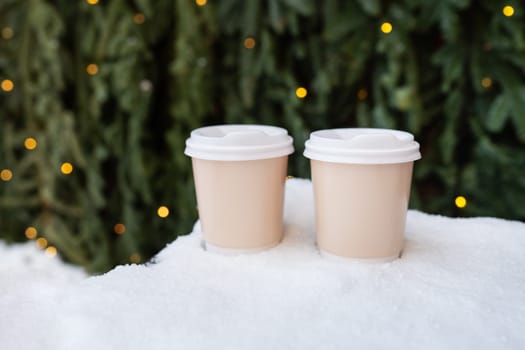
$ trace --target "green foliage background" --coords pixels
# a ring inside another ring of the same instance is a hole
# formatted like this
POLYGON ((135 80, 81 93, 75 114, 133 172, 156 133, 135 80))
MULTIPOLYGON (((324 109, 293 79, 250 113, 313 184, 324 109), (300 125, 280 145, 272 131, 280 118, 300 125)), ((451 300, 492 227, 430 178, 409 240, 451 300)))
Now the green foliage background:
POLYGON ((190 162, 183 154, 185 140, 192 128, 217 123, 260 123, 286 127, 295 139, 296 154, 291 159, 289 174, 309 178, 309 164, 302 154, 304 142, 312 130, 333 127, 383 127, 410 130, 421 144, 423 159, 416 163, 411 207, 434 213, 471 216, 486 215, 525 221, 525 7, 523 1, 415 0, 386 1, 372 0, 211 0, 203 7, 190 0, 102 0, 95 6, 83 0, 1 0, 0 5, 0 29, 11 28, 14 36, 3 30, 0 40, 0 78, 14 81, 13 91, 0 91, 1 169, 11 169, 12 180, 0 182, 0 239, 23 241, 25 228, 32 225, 68 260, 84 266, 90 271, 104 271, 138 253, 144 261, 177 236, 189 232, 196 217, 190 162), (59 165, 68 160, 75 166, 72 175, 62 175, 59 165), (468 199, 468 206, 460 211, 453 204, 459 193, 468 199), (31 151, 24 149, 25 137, 35 137, 39 147, 31 151), (161 220, 155 212, 160 205, 169 206, 170 217, 161 220), (309 90, 306 99, 298 99, 294 91, 301 85, 309 90), (126 233, 119 236, 112 231, 116 223, 126 224, 126 233), (379 29, 385 20, 393 24, 393 31, 386 35, 379 29), (503 16, 502 9, 507 3, 516 9, 512 17, 503 16), (98 64, 98 74, 86 75, 87 64, 98 64), (256 46, 250 50, 242 44, 247 37, 255 38, 256 46), (137 24, 134 17, 138 12, 145 15, 144 24, 137 24))

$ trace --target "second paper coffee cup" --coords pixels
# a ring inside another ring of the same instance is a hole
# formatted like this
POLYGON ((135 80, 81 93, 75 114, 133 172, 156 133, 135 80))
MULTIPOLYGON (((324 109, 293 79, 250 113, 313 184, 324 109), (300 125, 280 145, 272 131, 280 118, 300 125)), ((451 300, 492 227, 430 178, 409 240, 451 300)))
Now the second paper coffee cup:
POLYGON ((281 241, 283 233, 283 216, 284 190, 288 155, 293 153, 292 139, 285 129, 272 126, 256 125, 219 125, 205 127, 193 130, 190 138, 186 140, 185 154, 192 158, 192 163, 199 217, 206 249, 227 253, 244 253, 260 251, 275 246, 281 241))
POLYGON ((346 129, 330 129, 313 132, 306 144, 304 155, 311 160, 311 173, 314 190, 316 213, 317 243, 322 254, 327 256, 360 259, 386 261, 399 257, 403 247, 405 223, 410 193, 413 162, 421 157, 418 144, 410 133, 396 130, 382 129, 350 128, 346 129))

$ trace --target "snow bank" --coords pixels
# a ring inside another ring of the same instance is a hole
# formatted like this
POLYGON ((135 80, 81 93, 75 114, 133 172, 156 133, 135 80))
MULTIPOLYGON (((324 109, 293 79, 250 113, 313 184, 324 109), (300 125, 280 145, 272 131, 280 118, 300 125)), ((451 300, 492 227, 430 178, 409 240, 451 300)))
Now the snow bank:
MULTIPOLYGON (((0 342, 2 349, 331 349, 366 348, 440 349, 447 348, 495 349, 521 349, 525 347, 525 223, 488 218, 454 219, 409 211, 403 258, 390 263, 378 264, 341 263, 321 258, 315 248, 311 183, 307 180, 293 179, 287 181, 285 216, 287 227, 284 240, 278 247, 259 254, 240 256, 220 256, 201 249, 201 236, 197 224, 192 235, 181 237, 164 249, 151 264, 120 266, 102 276, 84 278, 76 271, 48 266, 48 259, 29 268, 21 266, 23 259, 10 259, 0 270, 0 342)), ((6 256, 17 253, 0 246, 2 265, 6 256)))

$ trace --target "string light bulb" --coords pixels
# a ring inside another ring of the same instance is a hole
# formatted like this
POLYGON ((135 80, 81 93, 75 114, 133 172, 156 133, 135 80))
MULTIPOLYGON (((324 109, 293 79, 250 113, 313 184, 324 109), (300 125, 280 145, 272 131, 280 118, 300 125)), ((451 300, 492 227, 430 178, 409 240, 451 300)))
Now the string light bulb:
POLYGON ((36 240, 36 244, 38 248, 42 249, 46 248, 48 244, 47 239, 41 237, 36 240))
POLYGON ((33 150, 37 147, 38 143, 35 138, 31 137, 29 137, 25 139, 24 143, 24 147, 28 150, 33 150))
POLYGON ((24 233, 25 233, 26 238, 31 240, 36 238, 38 233, 35 227, 30 226, 26 228, 24 233))
POLYGON ((503 7, 502 12, 505 15, 503 16, 509 17, 513 16, 515 11, 513 7, 509 5, 507 5, 503 7))
POLYGON ((383 22, 381 26, 381 30, 384 34, 388 34, 392 32, 393 28, 392 24, 389 22, 383 22))
POLYGON ((196 5, 201 6, 201 7, 206 5, 207 4, 207 0, 195 0, 196 5))
POLYGON ((491 87, 492 85, 492 79, 490 77, 486 77, 482 79, 481 82, 482 87, 487 88, 491 87))
POLYGON ((456 207, 461 208, 462 208, 466 207, 467 203, 467 201, 465 197, 463 196, 457 196, 455 199, 455 203, 456 207))
POLYGON ((14 36, 14 32, 13 32, 12 28, 8 27, 4 27, 1 32, 1 35, 4 40, 8 40, 10 39, 14 36))
POLYGON ((125 233, 126 232, 126 228, 124 224, 120 223, 118 223, 114 225, 114 231, 117 235, 121 235, 125 233))
POLYGON ((13 175, 11 170, 9 169, 4 169, 0 171, 0 179, 3 181, 7 182, 11 180, 13 175))
POLYGON ((0 86, 1 88, 4 92, 9 92, 13 90, 14 88, 14 83, 9 79, 5 79, 1 82, 0 86))
POLYGON ((169 208, 165 206, 160 206, 157 210, 157 215, 162 218, 166 218, 169 214, 169 208))
POLYGON ((45 250, 45 255, 50 258, 52 258, 56 256, 57 255, 57 251, 56 247, 52 246, 48 246, 45 250))
POLYGON ((298 87, 296 90, 296 96, 301 99, 302 99, 306 97, 308 92, 306 88, 302 87, 298 87))
POLYGON ((133 19, 135 24, 140 25, 144 23, 145 21, 145 15, 142 13, 138 13, 136 14, 135 14, 133 19))
POLYGON ((98 65, 93 63, 86 65, 86 72, 87 74, 92 76, 97 74, 99 70, 98 65))
POLYGON ((132 253, 134 254, 130 255, 129 260, 131 263, 140 263, 141 261, 141 255, 137 253, 132 253))
POLYGON ((357 98, 361 101, 365 101, 368 96, 368 91, 364 88, 360 88, 357 93, 357 98))
POLYGON ((256 44, 256 43, 255 39, 251 37, 247 37, 246 39, 245 37, 244 44, 245 48, 250 49, 254 48, 256 44))
POLYGON ((90 5, 95 5, 99 3, 99 0, 86 0, 86 2, 90 5))
POLYGON ((72 164, 68 162, 63 162, 60 168, 61 172, 65 175, 67 175, 71 174, 74 168, 72 164))

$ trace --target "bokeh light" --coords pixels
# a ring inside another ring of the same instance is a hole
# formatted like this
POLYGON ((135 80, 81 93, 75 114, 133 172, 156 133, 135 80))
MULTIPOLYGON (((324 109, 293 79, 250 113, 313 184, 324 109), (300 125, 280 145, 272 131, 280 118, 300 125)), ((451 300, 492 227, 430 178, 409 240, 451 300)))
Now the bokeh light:
POLYGON ((36 238, 38 233, 38 232, 35 227, 30 226, 25 229, 25 235, 27 239, 31 239, 31 240, 36 238))
POLYGON ((11 39, 14 35, 14 31, 9 27, 4 27, 1 32, 1 35, 3 39, 7 40, 11 39))
POLYGON ((251 37, 248 37, 244 40, 244 44, 245 48, 251 49, 255 47, 256 43, 255 39, 251 37))
POLYGON ((507 17, 509 17, 513 16, 515 11, 513 7, 509 5, 505 5, 502 10, 503 14, 507 17))
POLYGON ((36 244, 38 248, 42 249, 46 248, 48 244, 47 239, 41 237, 36 240, 36 244))
POLYGON ((0 178, 1 180, 6 182, 11 180, 12 178, 12 171, 8 169, 4 169, 0 171, 0 178))
POLYGON ((296 96, 301 99, 302 99, 306 97, 308 92, 306 88, 302 87, 298 87, 296 90, 296 96))
POLYGON ((98 65, 91 63, 92 64, 88 64, 86 68, 86 71, 88 75, 95 75, 97 74, 99 70, 98 65))
POLYGON ((134 15, 134 22, 139 25, 143 24, 145 21, 145 15, 141 13, 138 13, 134 15))
POLYGON ((71 174, 73 170, 73 166, 72 164, 68 162, 63 162, 60 168, 60 169, 63 174, 67 175, 71 174))
POLYGON ((0 85, 1 89, 5 92, 9 92, 13 90, 14 88, 14 84, 11 80, 7 79, 4 79, 1 83, 0 85))
POLYGON ((29 137, 25 139, 24 143, 24 147, 28 150, 34 150, 37 146, 38 144, 35 138, 31 137, 29 137))
POLYGON ((381 31, 386 34, 388 34, 392 32, 393 28, 392 24, 389 22, 383 22, 381 26, 381 31))
POLYGON ((45 251, 45 255, 50 258, 55 257, 57 255, 57 251, 56 247, 52 246, 48 246, 45 251))
POLYGON ((114 232, 119 235, 121 235, 125 233, 126 232, 126 228, 124 224, 120 223, 118 223, 114 225, 114 232))
POLYGON ((455 203, 456 207, 461 208, 462 208, 466 207, 467 203, 467 201, 465 197, 463 196, 457 196, 455 199, 455 203))
POLYGON ((164 206, 160 206, 157 210, 157 215, 162 218, 166 218, 169 214, 169 210, 168 207, 164 206))

